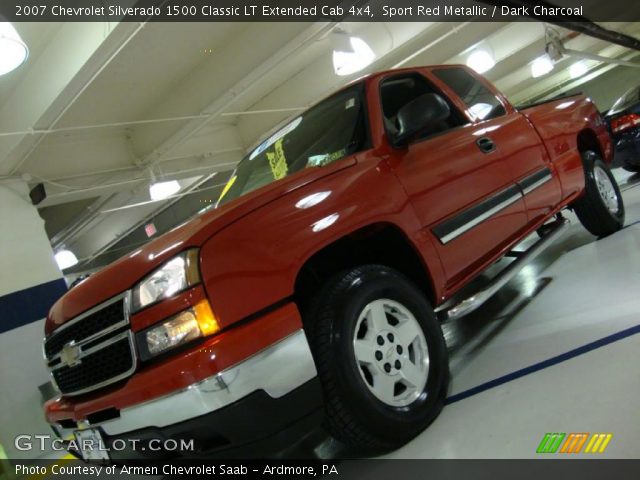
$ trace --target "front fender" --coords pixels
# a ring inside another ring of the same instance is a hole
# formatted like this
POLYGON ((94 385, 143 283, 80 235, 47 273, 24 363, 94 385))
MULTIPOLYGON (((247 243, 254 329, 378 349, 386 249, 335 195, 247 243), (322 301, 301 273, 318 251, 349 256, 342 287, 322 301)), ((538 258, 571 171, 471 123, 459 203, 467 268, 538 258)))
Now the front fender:
POLYGON ((370 156, 359 160, 356 165, 289 193, 255 211, 222 230, 208 240, 201 250, 201 269, 204 283, 214 311, 223 327, 263 310, 284 299, 292 296, 297 275, 304 262, 319 250, 351 232, 373 223, 388 223, 396 225, 412 240, 419 252, 429 251, 428 238, 420 234, 420 226, 404 191, 384 160, 370 156))

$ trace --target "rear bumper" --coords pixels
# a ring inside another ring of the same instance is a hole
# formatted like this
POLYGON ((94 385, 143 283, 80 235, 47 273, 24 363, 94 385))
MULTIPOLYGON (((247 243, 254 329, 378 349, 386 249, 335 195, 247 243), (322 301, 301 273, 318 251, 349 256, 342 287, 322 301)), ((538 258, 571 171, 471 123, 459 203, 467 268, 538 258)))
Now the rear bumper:
MULTIPOLYGON (((119 442, 119 447, 126 443, 126 449, 110 450, 111 459, 163 456, 183 456, 236 448, 275 434, 306 418, 310 419, 321 408, 322 400, 314 361, 304 331, 300 329, 230 368, 166 395, 122 409, 116 418, 87 425, 100 431, 108 448, 117 439, 138 439, 141 443, 119 442), (150 450, 147 442, 154 439, 156 445, 166 444, 157 440, 176 439, 193 440, 193 451, 150 450)), ((74 432, 54 422, 53 428, 62 439, 74 432)))

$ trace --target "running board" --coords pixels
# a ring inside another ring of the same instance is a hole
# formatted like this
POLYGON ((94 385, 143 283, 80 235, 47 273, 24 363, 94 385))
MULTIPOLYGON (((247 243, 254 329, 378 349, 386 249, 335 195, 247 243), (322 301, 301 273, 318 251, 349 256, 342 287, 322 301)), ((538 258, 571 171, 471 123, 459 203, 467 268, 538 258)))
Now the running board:
POLYGON ((471 296, 457 303, 453 307, 448 301, 435 309, 435 312, 444 320, 455 319, 463 316, 473 311, 482 305, 520 271, 523 267, 537 256, 565 233, 570 225, 569 220, 560 217, 552 223, 546 225, 548 232, 528 249, 517 256, 515 260, 511 263, 503 270, 482 289, 471 296))

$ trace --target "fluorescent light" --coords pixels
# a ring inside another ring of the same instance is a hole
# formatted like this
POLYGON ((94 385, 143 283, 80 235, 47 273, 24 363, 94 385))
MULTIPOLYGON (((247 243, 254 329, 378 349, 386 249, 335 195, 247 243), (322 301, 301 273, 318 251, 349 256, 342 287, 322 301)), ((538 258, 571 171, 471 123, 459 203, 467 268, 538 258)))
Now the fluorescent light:
POLYGON ((149 187, 149 191, 151 199, 155 201, 164 199, 176 193, 180 190, 180 185, 175 179, 170 181, 158 182, 154 183, 149 187))
POLYGON ((349 40, 352 51, 336 50, 333 51, 333 60, 334 72, 340 76, 344 76, 352 74, 362 70, 372 63, 375 58, 375 54, 366 42, 360 38, 356 37, 350 37, 349 40))
POLYGON ((540 77, 548 73, 553 70, 554 66, 553 62, 547 54, 537 58, 532 62, 531 67, 531 75, 535 78, 540 77))
POLYGON ((478 73, 482 74, 488 71, 495 66, 495 59, 487 50, 479 49, 472 52, 469 56, 466 63, 468 67, 472 68, 474 70, 478 73))
POLYGON ((78 264, 78 260, 74 253, 68 250, 61 250, 54 255, 55 260, 57 263, 60 270, 64 270, 78 264))
POLYGON ((11 23, 7 22, 0 22, 0 76, 12 71, 17 68, 25 62, 28 56, 29 51, 26 45, 11 23))
POLYGON ((353 52, 354 50, 351 44, 351 37, 342 29, 339 28, 335 30, 334 29, 331 39, 334 48, 333 49, 337 51, 348 52, 353 52))
POLYGON ((570 66, 569 71, 571 78, 577 78, 581 77, 587 73, 588 69, 588 68, 584 62, 580 61, 574 63, 570 66))

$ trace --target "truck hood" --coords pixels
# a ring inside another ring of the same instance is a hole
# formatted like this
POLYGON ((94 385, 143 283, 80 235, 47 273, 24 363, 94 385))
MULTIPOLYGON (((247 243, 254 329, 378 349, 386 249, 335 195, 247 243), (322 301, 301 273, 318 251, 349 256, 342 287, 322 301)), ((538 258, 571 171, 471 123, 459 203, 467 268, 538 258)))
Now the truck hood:
POLYGON ((51 333, 54 329, 87 310, 132 287, 153 270, 180 252, 188 248, 202 246, 212 235, 255 210, 286 194, 317 180, 349 167, 356 163, 355 155, 321 168, 308 168, 291 176, 263 187, 202 215, 164 234, 137 250, 119 259, 72 288, 53 305, 45 324, 45 335, 51 333))

